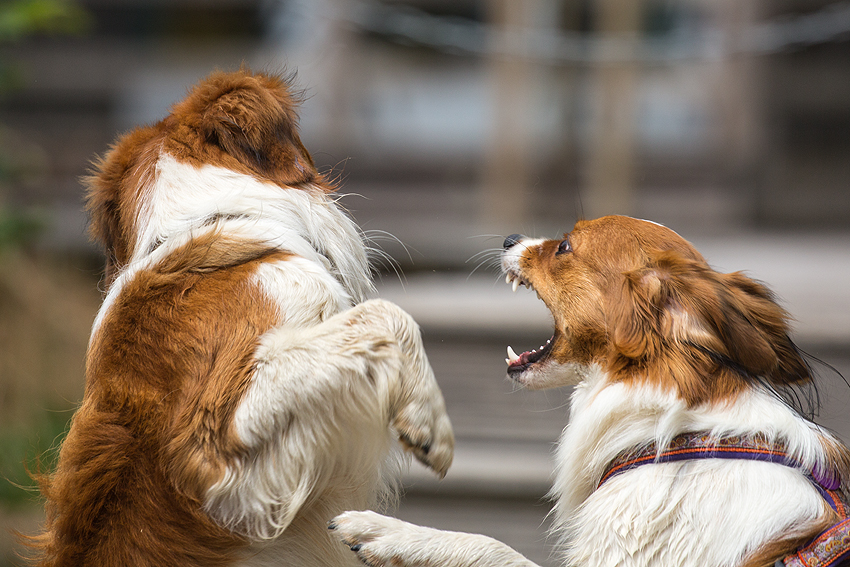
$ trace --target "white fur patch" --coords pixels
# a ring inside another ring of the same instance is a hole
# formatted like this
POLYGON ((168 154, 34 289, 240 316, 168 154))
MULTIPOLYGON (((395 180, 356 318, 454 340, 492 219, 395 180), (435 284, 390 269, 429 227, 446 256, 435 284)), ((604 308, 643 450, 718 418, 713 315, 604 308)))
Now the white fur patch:
MULTIPOLYGON (((331 318, 363 301, 372 288, 364 246, 357 227, 326 192, 316 187, 282 187, 215 166, 194 167, 163 153, 149 182, 136 225, 142 228, 136 238, 132 257, 113 282, 94 323, 93 337, 128 282, 195 239, 214 232, 261 243, 295 255, 285 260, 261 265, 254 277, 255 289, 273 302, 279 310, 281 325, 261 340, 251 387, 237 409, 233 425, 239 437, 254 452, 250 459, 232 463, 217 484, 207 491, 207 510, 223 524, 258 541, 279 536, 312 499, 321 494, 337 503, 327 517, 343 508, 372 505, 389 486, 388 466, 397 459, 386 459, 391 446, 387 385, 399 373, 397 353, 372 355, 375 360, 367 361, 361 351, 346 354, 343 342, 353 330, 341 316, 328 323, 331 318), (375 374, 382 377, 370 386, 366 376, 375 374), (358 435, 342 429, 354 426, 358 435), (361 382, 356 392, 351 389, 354 382, 361 382)), ((379 328, 380 341, 386 342, 385 328, 379 328)))
MULTIPOLYGON (((224 476, 206 492, 206 510, 222 524, 255 540, 269 540, 281 536, 304 510, 319 503, 336 513, 346 508, 361 508, 373 505, 386 486, 384 458, 389 451, 393 436, 388 426, 403 399, 402 379, 418 382, 416 389, 423 397, 415 403, 424 403, 437 415, 444 415, 444 406, 426 360, 419 361, 419 372, 405 366, 405 354, 393 337, 395 327, 406 326, 398 308, 380 300, 370 301, 322 320, 287 323, 287 311, 302 305, 335 307, 332 296, 324 296, 311 286, 298 288, 280 296, 283 323, 264 335, 255 354, 255 371, 250 385, 235 413, 234 428, 252 456, 229 465, 224 476)), ((433 434, 452 437, 447 418, 443 430, 433 434)), ((298 266, 280 266, 297 272, 292 277, 298 278, 298 266)), ((442 439, 434 437, 435 452, 442 439)))
POLYGON ((143 227, 137 236, 132 262, 141 260, 160 244, 181 235, 197 231, 212 223, 227 233, 266 242, 281 250, 285 250, 321 265, 340 280, 355 301, 362 301, 372 288, 369 280, 366 254, 357 227, 322 189, 310 186, 288 188, 219 167, 207 165, 200 167, 178 161, 168 154, 162 154, 156 164, 157 175, 139 215, 137 226, 143 227))
POLYGON ((546 360, 535 364, 514 378, 515 380, 530 390, 536 390, 560 387, 579 384, 592 371, 585 365, 574 363, 561 363, 550 357, 546 360))
POLYGON ((501 257, 501 264, 503 272, 509 272, 517 274, 521 273, 519 262, 524 252, 528 249, 541 245, 546 239, 532 238, 525 238, 513 246, 503 251, 501 257))
POLYGON ((415 525, 367 511, 354 511, 345 513, 334 518, 331 525, 339 538, 351 545, 358 544, 356 553, 366 564, 373 565, 453 567, 534 567, 534 564, 506 545, 486 536, 459 532, 440 531, 415 525))

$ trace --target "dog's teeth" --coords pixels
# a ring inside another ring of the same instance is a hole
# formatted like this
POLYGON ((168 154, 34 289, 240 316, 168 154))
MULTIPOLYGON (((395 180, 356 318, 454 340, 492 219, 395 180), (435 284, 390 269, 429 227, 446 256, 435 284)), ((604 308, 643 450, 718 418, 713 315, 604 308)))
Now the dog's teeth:
POLYGON ((519 359, 519 357, 514 351, 511 346, 507 346, 507 353, 508 357, 506 360, 507 363, 510 364, 514 361, 518 359, 519 359))
POLYGON ((514 292, 516 292, 520 283, 519 280, 514 280, 512 286, 513 293, 514 292))
POLYGON ((510 273, 507 273, 506 275, 505 282, 506 284, 510 284, 512 280, 512 277, 510 273))

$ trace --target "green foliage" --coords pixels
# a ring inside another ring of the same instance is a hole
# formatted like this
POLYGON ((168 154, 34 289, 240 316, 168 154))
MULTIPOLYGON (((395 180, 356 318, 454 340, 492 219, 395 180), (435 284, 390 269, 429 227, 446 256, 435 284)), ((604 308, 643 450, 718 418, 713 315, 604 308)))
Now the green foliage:
POLYGON ((90 21, 86 12, 76 5, 68 1, 60 0, 13 0, 0 3, 0 42, 11 42, 18 41, 27 36, 42 34, 51 34, 66 35, 83 33, 90 25, 90 21))
POLYGON ((35 425, 27 429, 19 425, 0 429, 0 508, 30 503, 38 495, 38 488, 30 473, 53 471, 58 454, 58 448, 67 433, 71 414, 70 411, 52 412, 45 410, 35 419, 35 425))
POLYGON ((19 246, 31 241, 41 233, 45 227, 45 222, 37 213, 27 210, 13 210, 0 208, 0 252, 9 247, 19 246))
MULTIPOLYGON (((46 35, 76 35, 83 34, 91 28, 92 22, 88 13, 70 0, 0 0, 0 44, 13 44, 31 36, 46 35)), ((0 60, 0 95, 20 87, 24 81, 22 72, 15 64, 0 60)))

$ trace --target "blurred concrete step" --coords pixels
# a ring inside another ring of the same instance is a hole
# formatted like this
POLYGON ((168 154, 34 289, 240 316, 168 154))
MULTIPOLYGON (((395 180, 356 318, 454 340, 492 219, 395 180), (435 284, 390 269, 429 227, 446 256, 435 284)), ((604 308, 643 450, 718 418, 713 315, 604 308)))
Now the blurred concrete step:
POLYGON ((541 499, 545 496, 551 485, 552 464, 551 453, 552 444, 539 442, 514 443, 496 440, 486 442, 457 439, 454 462, 445 478, 440 480, 429 470, 417 462, 413 463, 403 480, 406 493, 425 494, 462 495, 469 497, 503 497, 541 499))

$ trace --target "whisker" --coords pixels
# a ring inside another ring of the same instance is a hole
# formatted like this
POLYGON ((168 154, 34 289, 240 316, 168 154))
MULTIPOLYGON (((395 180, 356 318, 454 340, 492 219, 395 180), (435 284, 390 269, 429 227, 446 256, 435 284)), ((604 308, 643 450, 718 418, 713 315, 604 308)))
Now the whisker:
POLYGON ((367 255, 370 259, 370 263, 373 263, 385 271, 392 271, 403 285, 406 279, 397 261, 390 255, 383 250, 373 247, 367 247, 367 255))
POLYGON ((378 242, 383 241, 393 242, 399 244, 407 255, 410 262, 413 263, 413 259, 409 249, 402 241, 392 234, 386 231, 377 229, 369 229, 361 232, 363 238, 366 243, 367 255, 372 263, 376 264, 385 271, 392 271, 398 279, 403 288, 407 280, 398 261, 394 258, 381 247, 378 242))
POLYGON ((467 258, 466 263, 472 261, 481 256, 489 256, 495 254, 493 253, 500 254, 502 249, 490 248, 491 249, 486 249, 478 252, 473 255, 468 259, 467 258))
POLYGON ((498 281, 501 277, 501 272, 499 271, 500 263, 497 259, 486 259, 477 264, 467 276, 467 280, 472 276, 473 276, 478 269, 484 267, 486 271, 492 270, 496 270, 495 279, 494 281, 498 281))
POLYGON ((378 229, 371 229, 363 231, 364 236, 369 242, 387 241, 396 243, 401 246, 411 263, 413 263, 413 259, 410 252, 410 248, 394 235, 386 231, 378 229))
POLYGON ((504 237, 503 235, 495 234, 479 234, 481 235, 476 235, 468 236, 467 239, 491 239, 495 238, 499 239, 503 239, 504 237))
POLYGON ((473 262, 473 261, 477 262, 476 266, 472 269, 467 278, 471 277, 477 270, 485 266, 489 269, 500 266, 501 248, 492 248, 477 253, 468 259, 465 263, 473 262))

